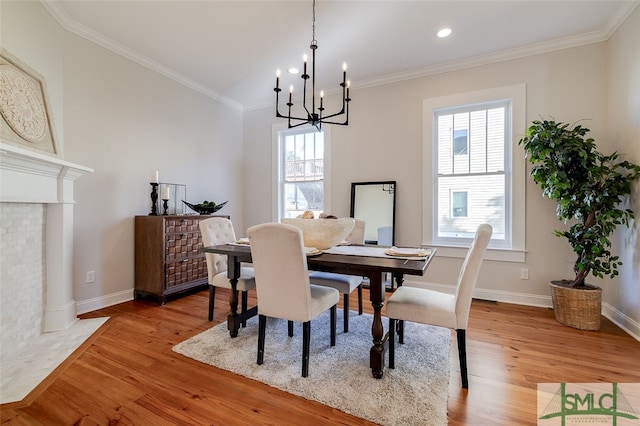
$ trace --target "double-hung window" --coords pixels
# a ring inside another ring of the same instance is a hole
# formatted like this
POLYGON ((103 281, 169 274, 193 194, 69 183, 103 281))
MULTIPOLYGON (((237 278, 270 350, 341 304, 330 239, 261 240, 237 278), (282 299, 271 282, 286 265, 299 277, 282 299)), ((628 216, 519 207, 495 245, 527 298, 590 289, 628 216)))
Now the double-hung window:
POLYGON ((461 238, 473 238, 479 223, 490 223, 493 228, 493 240, 505 240, 507 229, 506 222, 510 203, 508 199, 505 148, 510 138, 510 126, 511 106, 509 101, 502 100, 478 105, 467 105, 436 110, 434 116, 436 137, 435 141, 436 159, 435 187, 438 195, 434 204, 436 224, 435 228, 437 240, 445 242, 461 238))
POLYGON ((304 128, 278 131, 277 155, 278 159, 277 187, 278 201, 278 218, 289 218, 296 217, 308 210, 313 211, 316 217, 327 208, 325 184, 327 152, 325 150, 325 132, 319 132, 314 128, 304 128))
POLYGON ((514 148, 515 137, 513 131, 523 132, 524 120, 524 85, 519 85, 428 100, 424 104, 425 136, 424 142, 425 156, 424 243, 445 247, 468 247, 479 224, 488 223, 493 227, 493 233, 490 248, 511 250, 518 253, 513 256, 504 256, 505 260, 521 261, 524 250, 524 160, 514 148), (518 155, 514 160, 514 150, 518 155))

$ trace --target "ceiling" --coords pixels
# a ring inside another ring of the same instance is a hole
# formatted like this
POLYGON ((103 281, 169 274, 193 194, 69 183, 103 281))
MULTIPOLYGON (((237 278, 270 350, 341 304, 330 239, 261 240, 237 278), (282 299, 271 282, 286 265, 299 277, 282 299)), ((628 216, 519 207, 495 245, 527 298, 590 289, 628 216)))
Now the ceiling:
MULTIPOLYGON (((357 89, 537 53, 606 40, 638 5, 639 1, 609 0, 511 0, 491 1, 427 0, 415 1, 393 0, 317 0, 316 9, 317 68, 316 87, 328 94, 338 91, 342 76, 342 63, 347 62, 352 98, 357 99, 357 89), (454 31, 448 38, 438 39, 434 33, 446 25, 454 31)), ((285 70, 292 66, 302 68, 302 54, 312 55, 309 47, 312 37, 312 0, 273 1, 269 0, 207 0, 85 1, 44 0, 43 4, 65 28, 242 111, 273 105, 276 68, 284 70, 279 87, 287 88, 292 81, 301 92, 301 79, 287 74, 285 70)))

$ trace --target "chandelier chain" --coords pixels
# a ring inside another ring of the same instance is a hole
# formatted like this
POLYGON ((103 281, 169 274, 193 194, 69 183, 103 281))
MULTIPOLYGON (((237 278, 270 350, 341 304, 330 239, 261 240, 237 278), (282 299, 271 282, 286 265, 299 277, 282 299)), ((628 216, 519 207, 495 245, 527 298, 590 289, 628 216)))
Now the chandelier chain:
POLYGON ((315 25, 316 19, 315 8, 316 2, 317 1, 313 0, 312 13, 312 39, 311 44, 313 45, 317 45, 317 41, 315 35, 315 25))

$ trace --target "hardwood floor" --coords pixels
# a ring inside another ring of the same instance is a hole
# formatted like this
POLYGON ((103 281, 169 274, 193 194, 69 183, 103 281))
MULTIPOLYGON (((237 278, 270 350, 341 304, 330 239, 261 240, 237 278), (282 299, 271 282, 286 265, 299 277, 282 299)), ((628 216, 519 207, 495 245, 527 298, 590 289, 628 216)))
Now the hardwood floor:
MULTIPOLYGON (((371 423, 317 403, 302 399, 254 381, 196 362, 171 351, 174 345, 212 326, 207 320, 208 292, 201 291, 159 306, 152 301, 133 301, 86 314, 82 318, 110 316, 106 324, 23 401, 0 406, 2 425, 198 425, 202 424, 221 425, 371 425, 371 423)), ((479 301, 473 301, 467 337, 470 390, 461 390, 455 336, 452 334, 451 363, 448 409, 450 425, 536 425, 536 384, 542 382, 640 382, 638 363, 640 343, 605 319, 599 332, 580 331, 558 324, 548 309, 479 301)), ((224 320, 227 312, 228 291, 217 289, 214 325, 224 320)), ((357 307, 355 291, 349 305, 357 307)), ((367 312, 371 312, 370 303, 364 303, 367 312)), ((252 294, 250 304, 256 301, 252 294)))

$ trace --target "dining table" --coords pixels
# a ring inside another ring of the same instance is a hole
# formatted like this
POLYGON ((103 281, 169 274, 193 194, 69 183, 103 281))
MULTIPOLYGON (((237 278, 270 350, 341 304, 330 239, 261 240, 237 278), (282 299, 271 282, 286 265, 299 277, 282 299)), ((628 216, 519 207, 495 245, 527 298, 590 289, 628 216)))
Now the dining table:
MULTIPOLYGON (((359 276, 368 278, 370 299, 373 309, 373 319, 371 331, 373 344, 370 350, 370 367, 374 378, 383 378, 384 361, 388 335, 385 335, 382 319, 382 309, 385 301, 386 287, 383 274, 391 273, 398 286, 402 285, 405 275, 423 276, 435 253, 435 248, 428 250, 429 254, 425 257, 412 257, 390 256, 384 253, 387 248, 374 245, 350 245, 346 246, 337 246, 324 251, 320 254, 307 257, 308 270, 338 273, 359 276)), ((248 244, 231 243, 204 247, 203 252, 226 255, 228 259, 228 276, 231 286, 229 301, 230 309, 227 319, 227 327, 232 338, 237 336, 242 324, 259 312, 256 306, 244 312, 238 312, 238 296, 237 283, 240 276, 241 263, 252 263, 251 249, 248 244)), ((210 292, 209 317, 212 318, 213 298, 214 292, 210 292)))

